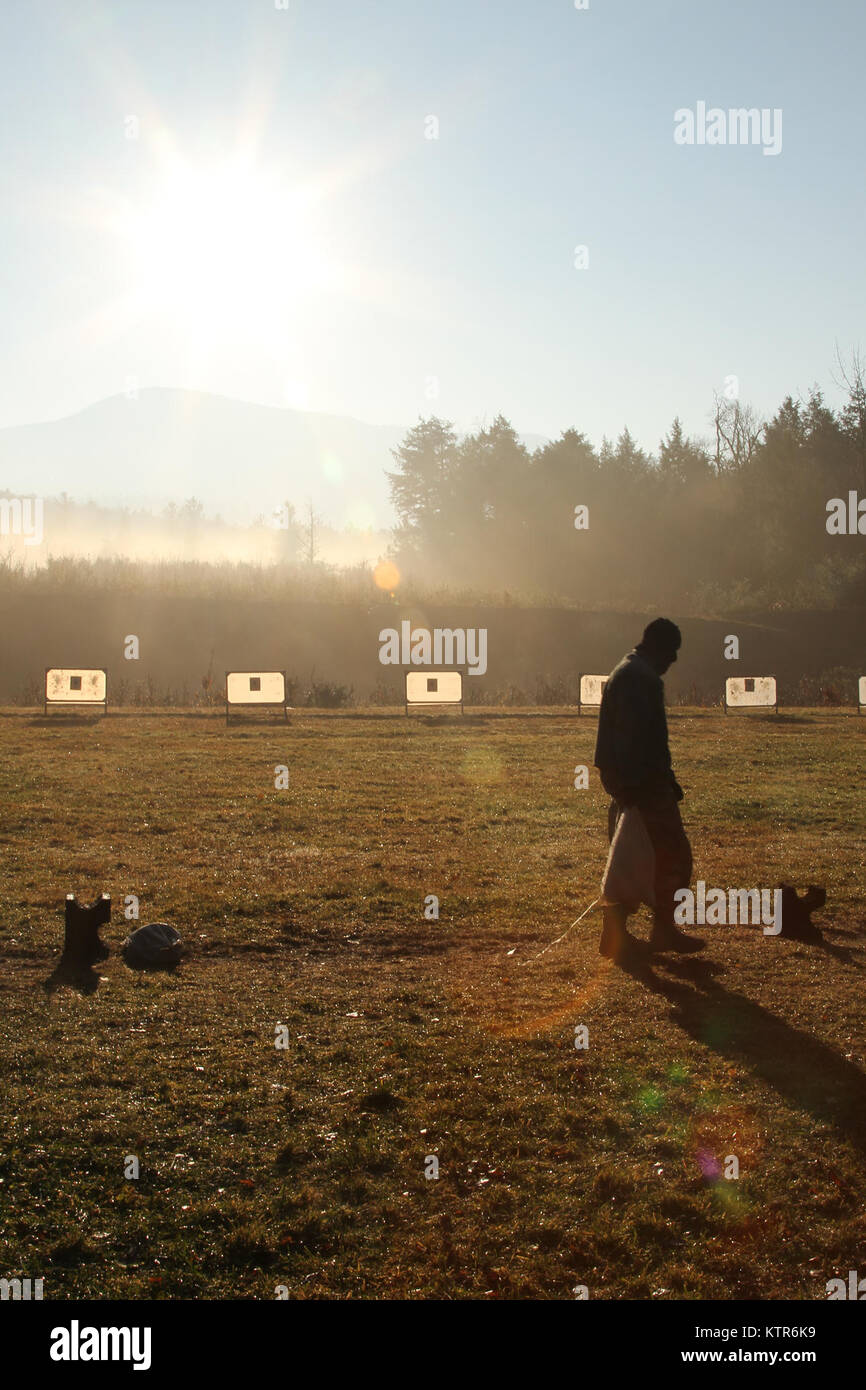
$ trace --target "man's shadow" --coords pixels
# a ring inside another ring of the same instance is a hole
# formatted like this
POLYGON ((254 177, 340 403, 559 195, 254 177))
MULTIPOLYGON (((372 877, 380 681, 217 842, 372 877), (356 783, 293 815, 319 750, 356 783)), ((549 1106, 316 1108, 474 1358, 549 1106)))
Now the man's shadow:
POLYGON ((672 1019, 690 1036, 718 1054, 741 1063, 774 1088, 792 1107, 807 1111, 817 1121, 829 1123, 862 1153, 866 1153, 866 1073, 810 1034, 796 1028, 743 995, 724 988, 715 978, 724 968, 708 960, 668 961, 665 968, 673 978, 657 974, 647 956, 640 954, 621 967, 652 992, 664 996, 673 1006, 672 1019))

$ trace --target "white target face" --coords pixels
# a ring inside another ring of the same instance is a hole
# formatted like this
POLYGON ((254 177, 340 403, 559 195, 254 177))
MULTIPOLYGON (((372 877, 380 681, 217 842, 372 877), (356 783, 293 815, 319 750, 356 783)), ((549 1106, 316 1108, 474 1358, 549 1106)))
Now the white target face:
POLYGON ((227 699, 229 704, 285 704, 285 678, 283 672, 232 672, 227 675, 226 681, 227 699))
POLYGON ((406 673, 406 699, 408 704, 424 704, 428 705, 461 703, 463 697, 462 672, 436 672, 432 673, 411 671, 406 673))
POLYGON ((69 668, 51 668, 46 673, 46 701, 53 702, 78 703, 102 703, 106 700, 107 676, 105 670, 69 668))
POLYGON ((866 706, 866 676, 861 676, 859 679, 859 704, 862 706, 866 706))
POLYGON ((776 703, 776 681, 774 677, 729 677, 726 682, 726 702, 728 706, 749 708, 760 707, 773 707, 776 703))
POLYGON ((590 706, 600 706, 603 691, 608 679, 608 676, 590 675, 582 675, 580 679, 580 689, 579 704, 590 706))

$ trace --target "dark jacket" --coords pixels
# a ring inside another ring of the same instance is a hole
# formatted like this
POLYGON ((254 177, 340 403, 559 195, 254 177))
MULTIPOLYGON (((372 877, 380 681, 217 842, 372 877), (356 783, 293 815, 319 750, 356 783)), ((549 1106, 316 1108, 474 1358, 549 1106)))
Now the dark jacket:
POLYGON ((682 793, 673 775, 664 702, 664 684, 659 675, 638 650, 633 650, 624 657, 614 669, 605 686, 601 702, 594 762, 599 769, 604 789, 621 804, 627 805, 672 794, 679 800, 682 793))

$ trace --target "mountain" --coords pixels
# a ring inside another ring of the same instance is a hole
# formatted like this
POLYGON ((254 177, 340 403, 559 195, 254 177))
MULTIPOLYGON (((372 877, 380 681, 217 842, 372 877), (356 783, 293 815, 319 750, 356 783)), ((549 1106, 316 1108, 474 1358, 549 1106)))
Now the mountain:
POLYGON ((208 513, 219 512, 226 521, 246 523, 260 513, 268 516, 287 499, 301 509, 309 497, 323 517, 336 526, 393 524, 385 469, 392 465, 390 451, 405 433, 400 427, 377 427, 348 418, 263 406, 190 390, 149 388, 132 398, 114 395, 62 420, 0 429, 0 481, 9 491, 52 496, 64 492, 77 500, 152 508, 196 496, 208 513))
MULTIPOLYGON (((227 521, 245 524, 261 513, 267 518, 287 499, 300 511, 310 499, 322 518, 333 526, 388 527, 394 522, 385 470, 394 467, 390 450, 401 442, 407 427, 370 425, 351 418, 248 403, 213 394, 174 388, 142 388, 136 397, 112 396, 60 420, 0 429, 0 488, 16 493, 55 496, 64 492, 76 500, 154 509, 195 496, 209 514, 218 513, 227 521)), ((542 441, 529 435, 524 440, 531 449, 542 441)))

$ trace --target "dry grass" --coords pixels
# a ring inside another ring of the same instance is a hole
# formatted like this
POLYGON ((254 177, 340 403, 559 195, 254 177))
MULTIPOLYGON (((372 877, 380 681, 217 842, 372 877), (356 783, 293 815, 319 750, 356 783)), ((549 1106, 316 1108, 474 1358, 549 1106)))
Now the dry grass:
POLYGON ((595 723, 558 710, 432 721, 381 714, 297 715, 290 727, 246 725, 226 731, 220 715, 115 715, 99 723, 43 722, 19 711, 0 717, 0 773, 4 810, 0 872, 2 1095, 6 1134, 0 1157, 0 1274, 45 1277, 45 1297, 271 1297, 280 1283, 295 1297, 571 1298, 578 1283, 594 1298, 823 1298, 826 1280, 863 1265, 866 1231, 866 1046, 863 1035, 864 720, 794 711, 777 720, 687 712, 671 716, 672 739, 699 876, 717 886, 825 883, 824 945, 801 945, 744 928, 706 928, 706 959, 625 974, 597 956, 597 915, 536 962, 522 965, 594 898, 606 848, 602 792, 572 789, 574 765, 591 762, 595 723), (88 898, 104 888, 113 896, 112 954, 93 993, 43 992, 62 938, 61 903, 67 890, 88 898), (175 975, 136 975, 120 961, 123 896, 139 895, 142 921, 167 919, 182 931, 190 952, 175 975), (738 1182, 712 1177, 713 1162, 733 1153, 741 1162, 738 1182), (274 791, 274 764, 290 766, 290 789, 274 791), (424 920, 424 897, 438 894, 440 921, 424 920), (124 1180, 125 1155, 141 1159, 140 1180, 124 1180), (589 1051, 574 1049, 575 1024, 589 1026, 589 1051), (288 1025, 289 1049, 274 1048, 276 1024, 288 1025), (425 1179, 425 1156, 438 1156, 440 1178, 425 1179))

